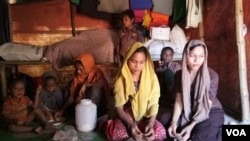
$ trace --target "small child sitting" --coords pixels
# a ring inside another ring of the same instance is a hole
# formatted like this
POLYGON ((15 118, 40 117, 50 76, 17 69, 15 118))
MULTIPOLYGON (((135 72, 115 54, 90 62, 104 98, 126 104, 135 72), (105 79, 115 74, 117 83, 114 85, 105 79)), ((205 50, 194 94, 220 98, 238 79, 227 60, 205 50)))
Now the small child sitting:
POLYGON ((157 73, 160 84, 161 90, 161 94, 160 103, 166 103, 166 99, 168 102, 168 99, 171 105, 174 101, 174 97, 171 93, 174 85, 174 76, 176 72, 177 71, 181 69, 181 65, 178 63, 173 61, 173 59, 174 51, 172 47, 164 47, 161 52, 159 67, 156 68, 156 73, 157 73), (167 96, 168 96, 168 98, 164 97, 167 96))
POLYGON ((42 79, 43 87, 40 94, 39 95, 39 106, 45 114, 48 120, 52 122, 55 121, 60 121, 60 119, 56 119, 56 118, 54 115, 61 107, 63 103, 63 96, 60 89, 57 85, 57 76, 55 72, 51 71, 50 71, 48 72, 47 72, 42 75, 42 79))
POLYGON ((10 90, 10 95, 6 98, 3 104, 3 109, 2 113, 9 130, 13 132, 18 132, 16 133, 24 132, 28 132, 32 131, 36 133, 40 133, 42 129, 42 128, 41 124, 35 127, 30 124, 36 118, 40 119, 43 124, 43 127, 49 129, 47 128, 52 128, 51 124, 47 121, 46 117, 43 113, 38 107, 37 109, 38 103, 38 93, 40 93, 42 87, 38 87, 36 91, 35 101, 34 102, 29 98, 25 95, 25 83, 23 79, 21 78, 13 78, 10 83, 10 87, 9 92, 10 90))

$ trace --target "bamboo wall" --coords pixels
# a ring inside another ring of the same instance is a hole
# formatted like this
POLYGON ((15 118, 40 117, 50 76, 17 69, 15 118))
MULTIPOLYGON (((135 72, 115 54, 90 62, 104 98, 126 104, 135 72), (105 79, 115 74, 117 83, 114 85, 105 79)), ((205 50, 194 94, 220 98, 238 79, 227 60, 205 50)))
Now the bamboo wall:
MULTIPOLYGON (((33 2, 17 4, 10 5, 10 13, 12 33, 13 41, 19 42, 23 42, 42 46, 51 44, 67 38, 72 37, 71 19, 70 12, 70 7, 69 0, 45 0, 43 1, 33 2)), ((84 15, 79 14, 76 12, 75 19, 76 29, 77 31, 95 28, 110 28, 109 22, 103 20, 97 19, 84 15)), ((76 6, 74 10, 76 11, 76 6)))
MULTIPOLYGON (((209 56, 209 66, 216 70, 218 73, 220 78, 219 85, 219 93, 218 97, 222 102, 225 109, 229 114, 236 118, 240 120, 242 115, 240 91, 239 77, 238 64, 238 50, 236 42, 236 32, 235 9, 235 1, 233 0, 230 1, 226 0, 216 1, 218 0, 204 0, 204 28, 205 40, 208 46, 209 56)), ((250 11, 249 7, 250 5, 250 1, 246 0, 243 0, 243 10, 244 24, 248 27, 250 27, 250 11)), ((245 37, 246 43, 246 52, 247 70, 248 82, 249 82, 250 78, 250 62, 249 64, 250 59, 249 50, 250 45, 249 38, 250 35, 248 31, 245 37)), ((186 32, 190 38, 194 38, 198 37, 198 29, 188 29, 186 32)), ((248 89, 250 85, 250 84, 248 83, 248 89)))

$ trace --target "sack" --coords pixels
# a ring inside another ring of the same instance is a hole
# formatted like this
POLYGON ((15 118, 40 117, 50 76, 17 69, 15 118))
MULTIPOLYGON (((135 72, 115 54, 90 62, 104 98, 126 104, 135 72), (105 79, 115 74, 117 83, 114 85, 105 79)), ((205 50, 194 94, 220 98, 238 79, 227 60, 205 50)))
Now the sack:
POLYGON ((187 39, 185 33, 183 29, 177 25, 175 25, 170 32, 170 41, 176 45, 175 55, 181 57, 186 43, 187 43, 187 39))
POLYGON ((107 121, 104 127, 104 130, 103 130, 106 135, 106 138, 109 140, 113 140, 112 136, 113 134, 114 131, 115 133, 115 126, 117 121, 115 120, 117 119, 111 119, 107 121))
POLYGON ((134 10, 138 10, 151 9, 153 7, 152 0, 129 0, 130 5, 130 9, 134 10))
POLYGON ((170 28, 171 27, 151 27, 150 30, 150 36, 152 39, 159 40, 169 40, 170 28))
POLYGON ((99 4, 97 6, 97 11, 102 11, 104 12, 116 14, 117 13, 121 13, 126 10, 129 9, 129 1, 127 0, 99 0, 99 4))
POLYGON ((0 55, 4 60, 9 61, 38 61, 42 59, 43 55, 43 47, 28 44, 16 43, 9 42, 0 46, 0 55))

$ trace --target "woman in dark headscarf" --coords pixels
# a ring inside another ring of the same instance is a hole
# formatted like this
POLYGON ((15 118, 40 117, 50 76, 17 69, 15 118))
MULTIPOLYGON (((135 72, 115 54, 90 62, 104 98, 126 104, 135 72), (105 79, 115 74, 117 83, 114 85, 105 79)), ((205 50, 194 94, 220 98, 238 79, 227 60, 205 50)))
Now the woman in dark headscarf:
POLYGON ((176 98, 173 113, 172 120, 168 129, 169 135, 172 137, 178 138, 178 140, 185 141, 189 139, 193 141, 221 141, 221 128, 224 121, 224 112, 222 106, 220 102, 217 98, 218 84, 219 79, 217 73, 213 70, 207 66, 207 61, 208 53, 206 44, 200 40, 190 40, 186 45, 184 49, 183 55, 182 70, 178 71, 175 76, 175 90, 176 98))

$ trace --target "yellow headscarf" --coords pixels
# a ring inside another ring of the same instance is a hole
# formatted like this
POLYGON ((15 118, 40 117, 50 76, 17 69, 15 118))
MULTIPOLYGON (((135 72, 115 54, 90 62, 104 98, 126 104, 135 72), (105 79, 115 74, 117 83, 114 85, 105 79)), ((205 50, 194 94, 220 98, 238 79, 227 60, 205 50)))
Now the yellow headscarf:
POLYGON ((148 51, 147 52, 147 57, 145 63, 145 65, 141 73, 141 75, 139 87, 138 91, 136 91, 134 85, 132 76, 127 64, 128 59, 129 59, 138 48, 143 47, 143 44, 139 42, 135 42, 129 49, 124 59, 124 61, 120 72, 116 81, 115 82, 114 86, 115 102, 115 107, 121 106, 125 104, 129 99, 129 97, 132 97, 131 103, 132 107, 132 109, 135 120, 139 120, 143 117, 149 117, 157 114, 159 105, 158 106, 158 102, 160 95, 160 88, 158 80, 154 70, 154 66, 150 55, 148 51))

